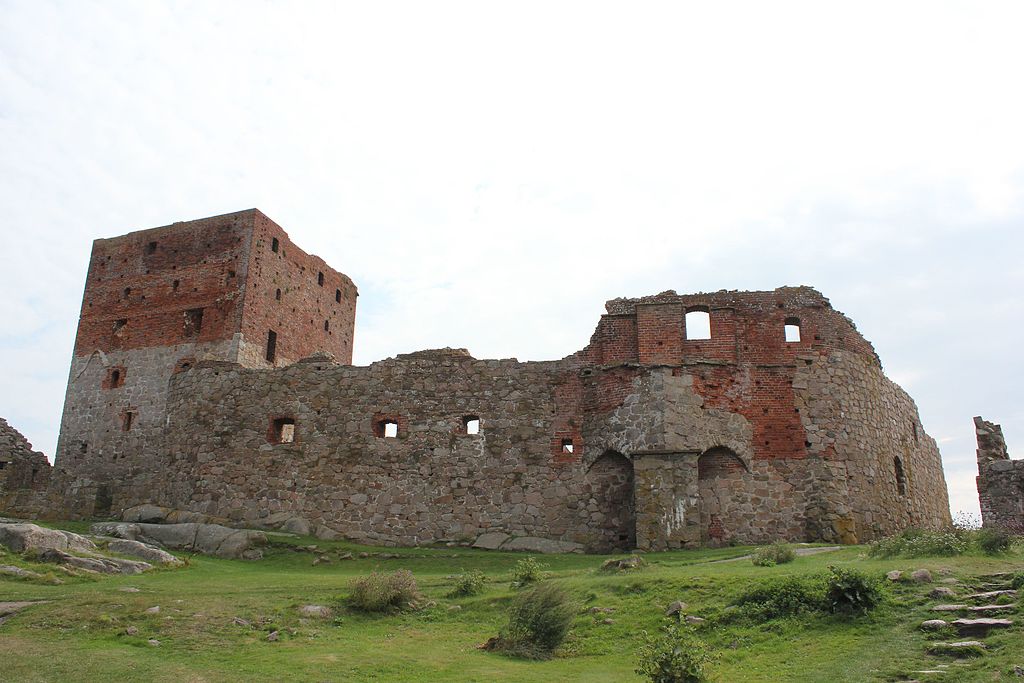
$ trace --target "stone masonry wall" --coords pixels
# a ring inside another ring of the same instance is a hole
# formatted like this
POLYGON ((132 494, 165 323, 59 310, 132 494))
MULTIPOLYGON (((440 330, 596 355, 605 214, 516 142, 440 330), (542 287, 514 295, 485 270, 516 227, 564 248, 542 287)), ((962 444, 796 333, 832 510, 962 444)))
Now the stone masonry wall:
POLYGON ((983 527, 1001 527, 1019 532, 1024 531, 1024 460, 1010 460, 1000 425, 975 417, 974 421, 978 445, 977 456, 979 475, 976 480, 980 501, 983 527))
POLYGON ((10 514, 31 516, 44 512, 51 471, 51 466, 43 454, 33 450, 31 445, 21 433, 9 425, 5 419, 0 418, 0 509, 10 514))

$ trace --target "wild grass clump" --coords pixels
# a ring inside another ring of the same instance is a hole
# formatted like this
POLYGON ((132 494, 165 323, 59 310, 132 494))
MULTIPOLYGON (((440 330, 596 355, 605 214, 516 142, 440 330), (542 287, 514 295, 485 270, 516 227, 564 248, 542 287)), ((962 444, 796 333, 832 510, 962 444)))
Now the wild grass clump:
POLYGON ((880 579, 872 578, 854 569, 829 566, 829 575, 826 582, 826 601, 832 613, 866 613, 880 603, 883 597, 880 579))
POLYGON ((476 595, 481 593, 486 582, 485 574, 479 570, 472 570, 455 577, 455 585, 453 589, 449 594, 449 597, 466 597, 476 595))
POLYGON ((350 586, 351 592, 348 598, 349 606, 357 610, 367 612, 390 612, 415 607, 420 596, 415 579, 410 571, 401 569, 389 574, 374 572, 366 576, 354 579, 350 586))
POLYGON ((796 554, 792 546, 784 542, 779 541, 767 546, 758 548, 753 555, 752 562, 755 566, 764 567, 770 567, 791 562, 796 558, 796 554))
POLYGON ((1014 574, 1010 581, 1010 587, 1015 590, 1024 589, 1024 572, 1020 572, 1015 574, 1014 574))
POLYGON ((510 607, 508 624, 493 644, 493 648, 512 656, 534 659, 548 659, 565 638, 571 625, 576 610, 565 590, 555 583, 542 583, 517 596, 510 607))
POLYGON ((758 622, 805 613, 822 611, 825 606, 825 594, 823 578, 819 575, 793 576, 760 583, 744 591, 735 602, 741 608, 739 613, 753 621, 758 622))
POLYGON ((706 644, 689 631, 683 630, 676 624, 663 627, 661 636, 653 637, 646 632, 642 632, 643 641, 638 654, 638 665, 635 672, 654 683, 702 683, 708 680, 707 666, 713 659, 706 644))
POLYGON ((511 585, 515 588, 521 588, 541 581, 545 578, 546 574, 543 570, 547 565, 539 563, 533 556, 528 557, 518 560, 512 570, 512 580, 511 585))

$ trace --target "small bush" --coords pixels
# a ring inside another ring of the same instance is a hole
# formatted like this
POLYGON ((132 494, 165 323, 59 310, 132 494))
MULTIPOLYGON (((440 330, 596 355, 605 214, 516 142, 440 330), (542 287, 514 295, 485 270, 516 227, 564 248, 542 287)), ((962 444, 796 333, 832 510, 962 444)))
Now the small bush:
POLYGON ((1001 528, 991 527, 987 527, 978 530, 975 534, 975 538, 979 548, 986 554, 991 555, 1003 554, 1009 551, 1014 541, 1014 536, 1008 531, 1001 528))
POLYGON ((768 567, 791 562, 795 559, 796 555, 794 550, 789 544, 782 542, 775 542, 769 546, 761 547, 756 550, 751 561, 755 566, 768 567))
POLYGON ((821 611, 824 606, 824 584, 819 576, 795 576, 762 583, 747 590, 738 597, 737 604, 743 609, 739 613, 758 622, 782 617, 792 616, 805 612, 821 611))
POLYGON ((374 572, 366 576, 354 579, 351 584, 351 592, 347 603, 354 609, 367 612, 378 612, 395 611, 409 607, 414 607, 420 596, 416 582, 411 572, 407 570, 398 570, 390 574, 374 572))
POLYGON ((644 642, 639 651, 637 674, 646 677, 653 683, 701 683, 708 680, 707 665, 713 660, 705 644, 688 631, 681 631, 675 624, 664 627, 661 637, 652 637, 642 631, 644 642))
POLYGON ((1011 588, 1017 590, 1024 589, 1024 572, 1016 573, 1012 578, 1010 582, 1011 588))
POLYGON ((546 575, 542 568, 547 567, 539 562, 534 557, 531 556, 518 560, 512 571, 512 587, 522 587, 542 581, 546 575))
POLYGON ((453 590, 449 593, 449 597, 465 597, 479 594, 483 589, 486 582, 486 578, 483 572, 479 570, 471 570, 473 571, 458 575, 453 590))
POLYGON ((870 578, 856 570, 829 566, 829 574, 826 584, 826 600, 832 612, 852 613, 857 612, 865 613, 879 603, 882 598, 882 593, 879 580, 870 578))
POLYGON ((511 606, 508 625, 498 638, 496 648, 508 654, 533 659, 547 659, 564 640, 573 620, 575 609, 564 589, 554 583, 543 583, 516 597, 511 606))

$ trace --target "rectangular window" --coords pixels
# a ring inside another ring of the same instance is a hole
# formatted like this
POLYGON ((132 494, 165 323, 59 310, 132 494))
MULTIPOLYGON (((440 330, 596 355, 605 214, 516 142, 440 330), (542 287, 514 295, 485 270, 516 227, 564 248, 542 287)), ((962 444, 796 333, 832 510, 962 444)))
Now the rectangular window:
POLYGON ((280 417, 272 420, 271 425, 270 441, 273 443, 294 443, 296 440, 296 422, 294 418, 288 417, 280 417))
POLYGON ((123 412, 122 421, 122 429, 126 432, 130 431, 134 421, 135 413, 130 411, 123 412))
POLYGON ((572 454, 574 451, 574 444, 572 439, 561 439, 561 452, 564 454, 572 454))
POLYGON ((341 290, 337 288, 336 293, 336 297, 335 295, 336 302, 340 303, 341 301, 341 290))
POLYGON ((318 285, 323 287, 324 283, 324 276, 323 272, 318 272, 318 285))
POLYGON ((277 335, 275 331, 269 329, 268 334, 266 348, 266 361, 273 363, 276 357, 276 351, 277 335))
POLYGON ((272 252, 277 253, 279 250, 279 240, 276 238, 272 238, 271 249, 272 252))
POLYGON ((157 241, 152 241, 147 244, 146 250, 146 254, 149 255, 154 254, 157 248, 157 241))
POLYGON ((199 335, 202 327, 203 314, 204 308, 188 309, 184 313, 184 324, 183 331, 185 337, 193 337, 199 335))

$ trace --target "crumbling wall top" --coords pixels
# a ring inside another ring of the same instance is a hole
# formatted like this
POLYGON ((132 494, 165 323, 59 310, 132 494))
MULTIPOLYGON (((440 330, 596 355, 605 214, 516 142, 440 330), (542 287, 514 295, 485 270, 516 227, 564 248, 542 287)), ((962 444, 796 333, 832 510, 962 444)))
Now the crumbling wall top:
POLYGON ((980 415, 974 418, 978 446, 977 457, 979 464, 992 460, 1008 460, 1009 456, 1002 430, 1000 425, 984 420, 980 415))

